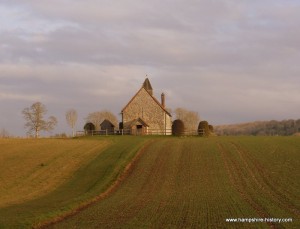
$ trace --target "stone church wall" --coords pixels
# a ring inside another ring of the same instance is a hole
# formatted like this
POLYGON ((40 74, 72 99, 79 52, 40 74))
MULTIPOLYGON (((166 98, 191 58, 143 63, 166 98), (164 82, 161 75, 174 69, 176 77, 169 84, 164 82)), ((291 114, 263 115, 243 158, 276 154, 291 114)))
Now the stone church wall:
POLYGON ((123 123, 125 123, 131 121, 135 119, 140 118, 144 121, 149 125, 149 130, 153 129, 160 130, 164 131, 166 125, 166 129, 171 129, 171 117, 165 113, 165 112, 154 100, 144 88, 142 88, 125 109, 123 112, 123 123), (166 120, 166 124, 165 123, 166 120))

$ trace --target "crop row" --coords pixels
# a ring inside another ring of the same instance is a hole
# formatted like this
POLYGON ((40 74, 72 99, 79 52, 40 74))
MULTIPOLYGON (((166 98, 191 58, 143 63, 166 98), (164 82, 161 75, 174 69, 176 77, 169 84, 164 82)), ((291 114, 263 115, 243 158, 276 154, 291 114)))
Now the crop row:
MULTIPOLYGON (((281 185, 272 174, 269 165, 265 166, 254 148, 244 148, 249 139, 237 138, 214 138, 210 139, 188 138, 169 138, 165 139, 158 139, 148 146, 130 175, 124 181, 117 190, 108 197, 76 215, 54 226, 54 228, 64 228, 68 227, 91 228, 95 227, 108 228, 219 228, 227 227, 234 228, 248 228, 249 224, 224 222, 226 218, 268 218, 275 217, 282 218, 287 217, 296 219, 292 226, 297 225, 299 207, 296 203, 297 192, 288 196, 281 192, 287 187, 274 188, 281 185)), ((280 227, 289 226, 270 223, 251 224, 256 228, 280 227)), ((281 154, 282 159, 287 155, 281 154)), ((271 159, 268 163, 275 163, 271 159)), ((258 144, 261 138, 257 138, 258 144)))

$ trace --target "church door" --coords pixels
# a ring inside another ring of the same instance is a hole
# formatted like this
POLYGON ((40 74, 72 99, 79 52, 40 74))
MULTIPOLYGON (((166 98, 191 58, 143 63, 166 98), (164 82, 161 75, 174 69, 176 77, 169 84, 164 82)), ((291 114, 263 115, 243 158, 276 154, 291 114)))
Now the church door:
POLYGON ((142 135, 143 133, 143 126, 141 125, 137 125, 136 128, 137 132, 135 133, 138 135, 142 135))

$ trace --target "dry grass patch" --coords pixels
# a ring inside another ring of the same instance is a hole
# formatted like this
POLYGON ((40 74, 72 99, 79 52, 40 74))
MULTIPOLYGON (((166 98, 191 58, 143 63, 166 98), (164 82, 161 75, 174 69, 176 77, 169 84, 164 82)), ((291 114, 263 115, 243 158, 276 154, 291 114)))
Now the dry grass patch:
POLYGON ((0 197, 0 207, 2 207, 30 200, 46 194, 52 191, 71 177, 73 172, 96 157, 109 143, 109 141, 92 141, 69 139, 65 140, 61 139, 41 139, 37 140, 33 139, 0 139, 0 197))

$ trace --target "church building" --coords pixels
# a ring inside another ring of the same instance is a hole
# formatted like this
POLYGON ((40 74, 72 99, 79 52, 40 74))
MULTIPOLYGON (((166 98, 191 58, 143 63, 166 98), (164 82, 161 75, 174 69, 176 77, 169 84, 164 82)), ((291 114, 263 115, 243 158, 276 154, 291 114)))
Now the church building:
POLYGON ((153 90, 150 82, 147 77, 142 86, 139 90, 122 110, 121 112, 122 116, 122 127, 124 131, 127 131, 131 134, 139 135, 148 134, 155 134, 170 135, 172 127, 172 118, 170 113, 166 110, 165 103, 165 95, 163 92, 161 95, 161 103, 153 96, 153 90))

